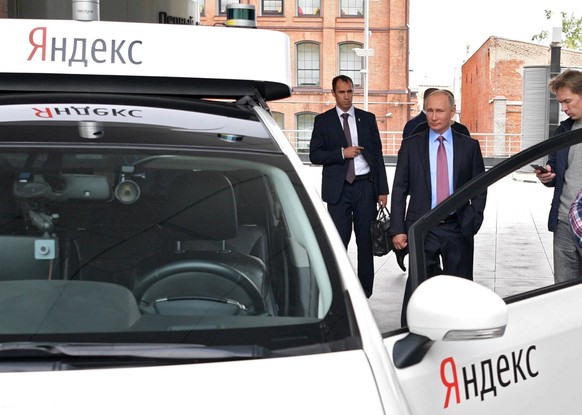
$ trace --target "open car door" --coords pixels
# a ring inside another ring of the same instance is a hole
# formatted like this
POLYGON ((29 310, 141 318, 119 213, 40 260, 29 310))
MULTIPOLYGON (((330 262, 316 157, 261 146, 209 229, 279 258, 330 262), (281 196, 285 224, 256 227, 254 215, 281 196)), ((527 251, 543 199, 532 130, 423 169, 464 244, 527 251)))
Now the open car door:
POLYGON ((541 239, 540 245, 551 252, 551 234, 545 232, 551 190, 538 182, 529 165, 552 152, 582 142, 582 130, 575 130, 535 145, 502 162, 463 187, 413 225, 409 232, 410 254, 410 277, 415 289, 407 309, 408 333, 385 336, 385 344, 397 369, 397 376, 414 414, 577 414, 582 406, 582 396, 577 390, 579 374, 582 370, 580 346, 582 339, 582 278, 559 284, 554 283, 552 264, 543 264, 539 254, 525 245, 520 251, 521 235, 532 230, 521 226, 525 218, 534 225, 541 239), (491 275, 475 275, 474 282, 451 276, 438 276, 426 280, 424 252, 424 238, 432 227, 470 198, 486 190, 488 194, 485 220, 495 221, 475 242, 475 261, 491 261, 491 275), (518 183, 517 177, 526 170, 534 180, 518 183), (508 244, 518 244, 513 258, 507 258, 508 244), (506 246, 490 246, 495 240, 508 241, 506 246), (495 214, 504 208, 510 210, 509 217, 495 214), (531 186, 526 192, 519 191, 525 186, 531 186), (498 233, 506 233, 506 238, 500 238, 498 233))

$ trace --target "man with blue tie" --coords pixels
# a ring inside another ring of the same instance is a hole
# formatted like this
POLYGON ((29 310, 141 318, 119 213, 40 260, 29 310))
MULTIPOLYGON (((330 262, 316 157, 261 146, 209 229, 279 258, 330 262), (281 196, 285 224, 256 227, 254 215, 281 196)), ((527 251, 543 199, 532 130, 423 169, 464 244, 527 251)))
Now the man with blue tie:
POLYGON ((316 116, 310 144, 310 161, 314 164, 322 165, 322 199, 326 204, 329 212, 347 250, 353 229, 357 246, 357 273, 364 292, 368 298, 372 295, 374 278, 374 266, 369 224, 376 218, 378 205, 381 209, 386 206, 388 191, 387 176, 382 151, 382 145, 375 117, 372 113, 358 109, 353 106, 353 81, 347 76, 341 75, 332 79, 332 93, 337 104, 334 108, 316 116))
MULTIPOLYGON (((457 189, 484 171, 484 162, 478 141, 451 129, 451 120, 455 113, 455 101, 447 91, 437 89, 428 96, 425 108, 429 129, 403 140, 398 156, 392 193, 391 206, 392 210, 391 227, 392 240, 395 248, 399 250, 407 247, 407 232, 413 223, 457 189)), ((440 224, 430 231, 425 240, 426 278, 442 273, 473 280, 473 246, 474 236, 481 227, 486 200, 486 193, 482 193, 471 199, 463 206, 442 220, 440 224)), ((409 281, 407 281, 403 307, 403 323, 407 303, 412 292, 409 281)))

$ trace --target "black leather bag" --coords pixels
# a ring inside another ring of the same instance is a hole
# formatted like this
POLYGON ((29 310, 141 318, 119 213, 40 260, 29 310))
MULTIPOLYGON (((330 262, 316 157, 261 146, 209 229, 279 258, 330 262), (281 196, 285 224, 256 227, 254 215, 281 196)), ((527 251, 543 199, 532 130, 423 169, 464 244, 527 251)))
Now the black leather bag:
POLYGON ((390 213, 387 208, 379 209, 376 219, 372 221, 370 228, 373 256, 383 256, 389 253, 394 247, 392 243, 392 239, 389 233, 390 227, 390 213))

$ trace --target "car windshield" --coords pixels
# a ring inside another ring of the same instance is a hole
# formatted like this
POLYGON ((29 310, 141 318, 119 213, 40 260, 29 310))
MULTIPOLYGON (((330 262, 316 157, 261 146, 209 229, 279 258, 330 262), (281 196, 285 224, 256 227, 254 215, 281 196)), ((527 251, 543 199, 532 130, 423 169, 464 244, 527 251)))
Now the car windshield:
POLYGON ((93 94, 89 105, 79 97, 62 97, 56 102, 6 98, 0 108, 0 183, 2 195, 0 207, 0 339, 3 343, 29 341, 133 343, 190 343, 208 345, 259 345, 273 350, 344 340, 352 335, 346 324, 333 316, 345 315, 338 282, 329 278, 337 271, 326 236, 313 230, 322 227, 292 165, 251 109, 233 104, 201 101, 190 103, 168 100, 154 106, 145 99, 101 100, 93 94))

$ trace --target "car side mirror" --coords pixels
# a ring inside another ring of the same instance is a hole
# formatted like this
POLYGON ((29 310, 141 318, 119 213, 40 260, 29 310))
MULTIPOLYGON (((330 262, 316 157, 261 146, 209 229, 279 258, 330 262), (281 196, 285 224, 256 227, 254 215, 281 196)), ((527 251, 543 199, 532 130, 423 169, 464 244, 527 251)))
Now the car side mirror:
POLYGON ((408 328, 410 333, 404 338, 395 343, 393 353, 394 362, 397 368, 407 367, 420 362, 434 341, 446 341, 479 340, 501 337, 504 333, 508 320, 508 312, 506 303, 496 294, 488 288, 469 280, 451 276, 441 275, 430 278, 422 283, 413 293, 408 304, 407 313, 408 328))

